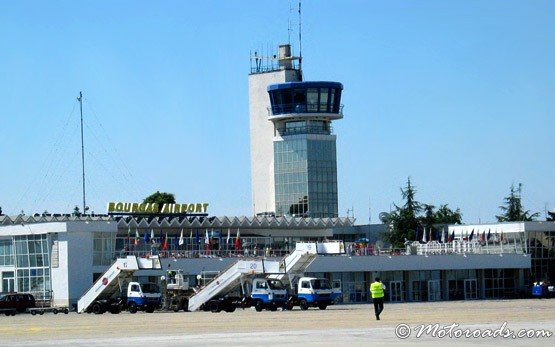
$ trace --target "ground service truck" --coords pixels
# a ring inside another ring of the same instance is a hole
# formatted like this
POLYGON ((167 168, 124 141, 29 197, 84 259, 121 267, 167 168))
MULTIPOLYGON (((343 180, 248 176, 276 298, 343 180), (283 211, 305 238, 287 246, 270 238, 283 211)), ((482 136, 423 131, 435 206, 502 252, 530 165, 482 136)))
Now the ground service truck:
POLYGON ((105 312, 110 312, 116 314, 125 309, 134 314, 139 310, 143 310, 147 312, 151 312, 160 307, 161 301, 161 294, 157 285, 153 283, 148 283, 142 284, 131 280, 134 272, 140 269, 161 269, 160 261, 158 257, 142 258, 138 258, 134 256, 128 256, 125 258, 118 258, 112 265, 93 285, 78 301, 77 308, 77 313, 90 313, 101 314, 105 312))
MULTIPOLYGON (((190 311, 202 310, 216 312, 233 312, 238 307, 254 307, 260 311, 266 308, 272 310, 278 307, 289 307, 283 303, 283 296, 286 292, 284 288, 292 285, 292 280, 303 277, 302 274, 318 255, 331 255, 344 254, 344 246, 342 241, 320 242, 297 242, 293 252, 280 260, 258 259, 239 260, 220 273, 202 288, 188 299, 190 311)), ((324 309, 333 302, 334 297, 341 294, 333 291, 326 279, 313 279, 322 281, 309 284, 311 292, 304 292, 305 288, 295 290, 289 304, 291 308, 296 304, 304 306, 301 307, 317 306, 324 309), (317 287, 327 285, 328 289, 324 289, 317 287)))
POLYGON ((322 310, 324 310, 330 305, 334 304, 335 300, 340 294, 332 289, 332 287, 328 279, 324 278, 301 277, 293 288, 293 293, 289 298, 287 302, 287 309, 291 309, 295 306, 299 306, 302 310, 306 310, 310 307, 317 307, 322 310))

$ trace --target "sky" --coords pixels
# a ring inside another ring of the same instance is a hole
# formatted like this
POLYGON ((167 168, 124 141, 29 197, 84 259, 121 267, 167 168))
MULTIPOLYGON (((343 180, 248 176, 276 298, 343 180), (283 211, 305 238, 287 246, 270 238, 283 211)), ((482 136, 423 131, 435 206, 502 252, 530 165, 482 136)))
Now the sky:
MULTIPOLYGON (((279 44, 290 42, 296 55, 299 50, 297 1, 63 1, 1 1, 0 11, 0 204, 5 214, 70 213, 76 205, 82 206, 80 112, 76 97, 83 91, 83 107, 87 204, 94 213, 106 213, 108 201, 138 202, 157 190, 174 193, 178 202, 208 202, 210 216, 251 216, 248 80, 251 52, 273 53, 279 44)), ((333 123, 337 141, 339 216, 355 216, 357 224, 378 223, 378 214, 403 203, 400 190, 410 178, 417 191, 416 199, 423 203, 460 208, 465 223, 492 223, 512 185, 522 183, 522 201, 525 208, 545 216, 544 210, 555 210, 555 1, 545 1, 394 1, 306 0, 302 2, 302 44, 304 80, 335 81, 343 83, 344 118, 333 123)))

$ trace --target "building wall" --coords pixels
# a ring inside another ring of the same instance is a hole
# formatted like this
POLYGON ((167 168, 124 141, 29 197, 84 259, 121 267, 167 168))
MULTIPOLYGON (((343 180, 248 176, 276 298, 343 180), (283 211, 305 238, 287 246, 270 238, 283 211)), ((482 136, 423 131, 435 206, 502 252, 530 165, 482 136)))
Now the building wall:
POLYGON ((286 136, 274 140, 275 175, 276 183, 276 215, 307 215, 317 218, 333 218, 338 216, 337 170, 336 151, 336 135, 303 134, 286 136))
POLYGON ((51 251, 51 280, 53 303, 56 306, 65 306, 69 305, 69 285, 68 264, 68 233, 58 233, 56 234, 52 234, 50 239, 51 251))
POLYGON ((275 208, 274 167, 273 143, 274 131, 273 123, 268 120, 268 112, 267 110, 270 105, 270 101, 267 89, 268 85, 275 83, 279 83, 295 81, 299 81, 299 74, 297 70, 282 70, 278 71, 249 75, 249 103, 250 127, 251 178, 253 207, 254 214, 266 212, 274 212, 275 208))

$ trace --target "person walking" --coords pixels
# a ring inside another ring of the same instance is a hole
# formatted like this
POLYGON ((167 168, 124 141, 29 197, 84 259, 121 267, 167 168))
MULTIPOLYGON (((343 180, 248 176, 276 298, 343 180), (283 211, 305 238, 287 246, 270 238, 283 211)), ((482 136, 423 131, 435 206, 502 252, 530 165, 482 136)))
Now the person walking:
POLYGON ((370 289, 374 305, 376 320, 380 320, 380 315, 383 310, 384 306, 384 290, 386 290, 386 286, 382 283, 381 284, 380 278, 376 277, 374 282, 370 285, 370 289))

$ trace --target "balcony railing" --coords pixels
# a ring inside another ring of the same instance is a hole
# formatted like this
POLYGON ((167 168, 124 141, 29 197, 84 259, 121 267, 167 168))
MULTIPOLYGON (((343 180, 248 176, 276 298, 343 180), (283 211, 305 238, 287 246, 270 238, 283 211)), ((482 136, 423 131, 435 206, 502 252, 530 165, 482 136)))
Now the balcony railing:
POLYGON ((322 104, 316 103, 294 103, 290 104, 284 104, 274 105, 267 108, 269 117, 270 116, 285 114, 308 113, 319 113, 342 114, 344 105, 339 105, 339 107, 335 107, 326 103, 322 104))
POLYGON ((288 135, 307 134, 321 134, 328 135, 333 134, 333 127, 329 126, 328 127, 316 126, 302 126, 298 127, 292 127, 290 128, 280 127, 277 129, 280 135, 284 136, 288 135))

